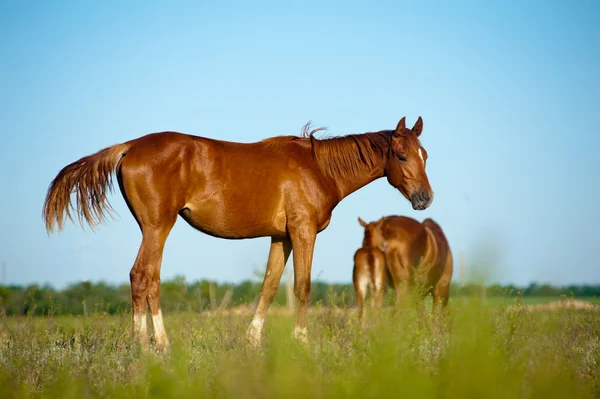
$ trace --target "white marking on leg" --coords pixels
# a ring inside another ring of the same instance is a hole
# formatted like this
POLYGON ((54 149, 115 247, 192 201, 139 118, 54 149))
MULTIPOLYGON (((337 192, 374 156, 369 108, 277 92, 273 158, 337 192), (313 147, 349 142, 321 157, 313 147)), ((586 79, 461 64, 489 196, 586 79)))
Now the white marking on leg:
POLYGON ((381 280, 379 279, 377 279, 374 284, 374 290, 376 291, 380 291, 378 290, 382 289, 383 284, 381 280))
POLYGON ((135 314, 134 312, 133 319, 133 327, 134 335, 138 341, 142 346, 146 347, 148 343, 147 327, 146 318, 146 314, 145 312, 142 314, 135 314))
POLYGON ((134 327, 134 331, 139 334, 146 333, 147 333, 146 313, 142 314, 134 314, 133 319, 134 327))
POLYGON ((157 347, 163 348, 169 345, 169 341, 164 326, 162 315, 162 311, 159 309, 156 315, 152 315, 152 321, 154 329, 154 336, 157 347))
POLYGON ((264 324, 264 317, 263 317, 260 315, 255 315, 255 316, 252 321, 251 324, 253 331, 254 331, 260 334, 262 331, 264 324))
POLYGON ((361 295, 363 299, 363 301, 366 300, 371 284, 370 277, 367 273, 362 273, 359 275, 358 282, 358 288, 361 295))
POLYGON ((253 319, 247 330, 246 336, 248 341, 252 346, 257 347, 261 344, 262 331, 264 324, 264 316, 257 313, 255 314, 253 319))
POLYGON ((293 336, 299 341, 304 344, 308 343, 307 334, 307 328, 305 327, 301 327, 295 326, 293 336))
POLYGON ((368 275, 362 274, 359 278, 358 284, 359 286, 360 291, 365 293, 366 294, 368 290, 370 283, 370 279, 368 275))

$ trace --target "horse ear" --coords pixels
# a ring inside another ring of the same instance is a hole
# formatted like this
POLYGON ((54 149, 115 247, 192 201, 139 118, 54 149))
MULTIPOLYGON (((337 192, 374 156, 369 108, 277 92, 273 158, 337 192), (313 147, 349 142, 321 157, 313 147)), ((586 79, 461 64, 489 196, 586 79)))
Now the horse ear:
POLYGON ((359 223, 361 226, 366 228, 367 224, 368 223, 364 222, 360 217, 358 219, 359 223))
POLYGON ((423 121, 420 115, 414 126, 412 129, 412 130, 418 138, 422 132, 423 128, 423 121))
POLYGON ((396 128, 394 135, 396 137, 404 135, 405 125, 405 117, 403 117, 399 122, 396 128))
POLYGON ((384 217, 383 217, 378 221, 377 226, 379 228, 381 228, 383 225, 384 221, 384 217))

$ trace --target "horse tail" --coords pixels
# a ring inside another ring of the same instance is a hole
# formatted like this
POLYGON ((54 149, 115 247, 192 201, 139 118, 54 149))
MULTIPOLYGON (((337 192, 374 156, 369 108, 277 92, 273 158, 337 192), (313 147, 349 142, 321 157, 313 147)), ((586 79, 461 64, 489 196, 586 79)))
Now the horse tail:
POLYGON ((112 208, 107 200, 107 191, 113 191, 112 174, 122 156, 126 154, 130 146, 129 142, 111 146, 68 165, 61 170, 51 183, 46 194, 42 215, 49 233, 57 229, 62 230, 66 220, 65 215, 73 221, 72 211, 76 211, 79 222, 82 227, 84 219, 92 228, 106 220, 106 214, 112 216, 111 212, 112 208), (75 202, 70 196, 75 191, 75 202))

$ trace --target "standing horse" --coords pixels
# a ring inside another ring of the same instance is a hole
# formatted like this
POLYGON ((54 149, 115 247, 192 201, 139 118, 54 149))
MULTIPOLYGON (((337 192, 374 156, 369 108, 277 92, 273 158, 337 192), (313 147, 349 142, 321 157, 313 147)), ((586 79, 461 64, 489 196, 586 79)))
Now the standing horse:
POLYGON ((358 217, 359 222, 365 229, 363 242, 363 246, 357 250, 354 256, 353 283, 355 289, 357 302, 359 310, 359 321, 362 328, 364 326, 365 310, 365 300, 367 295, 367 291, 371 291, 373 307, 380 308, 382 304, 383 292, 387 284, 387 275, 385 257, 383 252, 386 244, 381 229, 383 218, 376 222, 372 222, 368 224, 358 217))
POLYGON ((405 128, 405 117, 400 120, 395 130, 351 135, 320 140, 306 126, 302 136, 278 136, 254 143, 235 143, 170 132, 154 133, 120 144, 113 145, 64 167, 49 186, 43 210, 47 230, 62 229, 67 215, 71 219, 71 193, 75 192, 75 208, 81 224, 84 220, 93 227, 104 220, 110 209, 106 194, 112 187, 112 172, 116 173, 120 190, 142 233, 142 240, 137 257, 130 272, 133 332, 143 346, 147 346, 146 303, 149 307, 155 332, 155 344, 158 350, 169 345, 159 304, 160 288, 160 270, 165 242, 179 215, 193 227, 212 236, 230 239, 238 239, 271 236, 271 245, 259 303, 246 335, 251 345, 259 345, 266 314, 278 287, 285 264, 292 250, 295 281, 296 310, 294 336, 302 342, 307 342, 306 322, 313 251, 317 233, 328 227, 333 209, 343 198, 383 175, 419 210, 426 209, 434 198, 426 173, 422 149, 419 138, 424 124, 420 117, 412 129, 405 128))
POLYGON ((411 218, 400 216, 389 216, 384 218, 380 226, 382 234, 386 242, 386 263, 396 291, 396 304, 416 285, 420 286, 421 299, 426 295, 432 294, 434 311, 438 309, 440 304, 445 308, 448 304, 450 284, 453 271, 453 263, 452 254, 447 240, 440 226, 431 219, 426 219, 423 223, 411 218))

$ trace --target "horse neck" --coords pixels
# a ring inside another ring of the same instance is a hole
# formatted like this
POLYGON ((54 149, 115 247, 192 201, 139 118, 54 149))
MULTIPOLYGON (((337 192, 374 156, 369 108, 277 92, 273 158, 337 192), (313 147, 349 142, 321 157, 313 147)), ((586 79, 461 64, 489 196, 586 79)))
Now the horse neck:
POLYGON ((365 168, 364 172, 358 173, 353 176, 342 176, 334 180, 338 191, 339 199, 341 200, 356 191, 370 183, 384 176, 385 174, 385 162, 383 159, 379 164, 369 168, 365 168))
POLYGON ((311 137, 313 151, 321 172, 335 184, 340 201, 347 196, 375 180, 385 175, 385 169, 392 132, 388 131, 359 134, 324 140, 318 140, 311 137))

